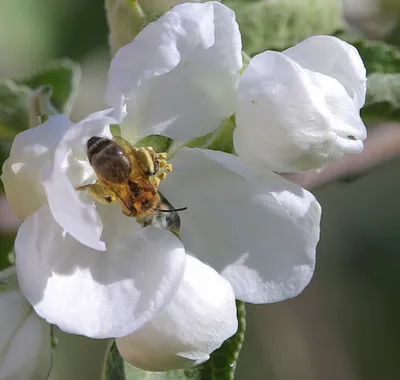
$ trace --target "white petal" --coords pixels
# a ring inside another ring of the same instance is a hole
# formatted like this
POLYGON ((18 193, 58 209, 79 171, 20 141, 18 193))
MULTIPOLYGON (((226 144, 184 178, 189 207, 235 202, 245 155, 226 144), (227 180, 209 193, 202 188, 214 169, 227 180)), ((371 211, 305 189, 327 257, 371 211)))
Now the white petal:
POLYGON ((5 161, 3 165, 1 178, 4 184, 6 194, 9 202, 12 206, 17 216, 23 220, 26 216, 39 209, 42 204, 46 203, 46 196, 41 181, 41 174, 44 167, 62 136, 71 124, 71 121, 65 115, 57 115, 51 117, 43 124, 37 127, 19 133, 14 139, 9 158, 5 161))
POLYGON ((237 153, 241 158, 252 165, 266 167, 271 170, 281 172, 293 172, 320 168, 330 161, 339 157, 345 153, 352 153, 359 151, 360 141, 366 139, 366 129, 360 117, 358 108, 340 83, 332 77, 304 69, 286 55, 278 52, 268 51, 254 57, 241 77, 239 84, 239 103, 236 118, 237 127, 234 133, 234 146, 237 153), (345 145, 338 137, 346 139, 345 145))
POLYGON ((342 84, 348 93, 356 102, 359 109, 363 106, 365 102, 367 77, 366 79, 366 69, 357 49, 353 46, 333 36, 313 36, 286 50, 283 53, 291 58, 304 68, 309 70, 318 72, 336 79, 342 84))
POLYGON ((180 212, 182 240, 186 249, 204 262, 210 264, 230 282, 238 299, 254 303, 275 302, 298 295, 309 282, 313 274, 315 262, 316 247, 319 237, 319 226, 321 209, 313 195, 305 190, 273 173, 258 173, 241 163, 239 158, 222 152, 197 149, 187 149, 178 152, 172 161, 174 169, 168 179, 162 182, 161 191, 175 207, 187 206, 188 210, 180 212))
POLYGON ((81 243, 95 249, 106 250, 105 242, 101 238, 103 225, 94 205, 93 199, 84 198, 84 194, 79 194, 75 187, 84 183, 94 183, 96 178, 87 158, 86 144, 91 136, 102 136, 111 138, 111 133, 109 129, 109 124, 119 124, 118 113, 114 108, 92 114, 80 122, 69 128, 56 148, 54 155, 43 174, 43 181, 51 211, 56 221, 71 235, 81 243))
POLYGON ((116 340, 117 346, 123 358, 139 368, 151 371, 163 371, 187 367, 199 364, 209 359, 209 355, 237 331, 238 324, 236 314, 235 298, 230 284, 211 268, 191 256, 187 256, 187 262, 185 274, 178 292, 168 309, 151 321, 129 336, 116 340))
POLYGON ((122 126, 123 135, 131 141, 150 134, 162 134, 182 140, 186 140, 206 134, 218 127, 223 120, 234 112, 236 105, 236 90, 239 73, 242 66, 240 33, 232 10, 221 4, 213 2, 202 4, 180 4, 154 22, 150 24, 129 44, 120 49, 112 61, 109 74, 106 102, 113 106, 119 104, 121 97, 127 101, 128 115, 122 126))
POLYGON ((17 268, 21 289, 38 314, 50 323, 55 324, 64 331, 96 338, 115 337, 127 335, 151 319, 167 306, 176 292, 183 275, 185 264, 185 252, 179 240, 169 232, 151 227, 143 229, 133 220, 123 215, 117 207, 107 207, 107 225, 105 229, 109 234, 106 252, 100 252, 89 248, 81 244, 63 230, 54 220, 48 206, 46 204, 37 212, 28 217, 19 229, 15 245, 17 268))
POLYGON ((38 317, 31 306, 27 301, 18 287, 7 289, 1 289, 0 295, 0 380, 45 380, 50 372, 52 355, 51 346, 50 329, 50 325, 38 317))

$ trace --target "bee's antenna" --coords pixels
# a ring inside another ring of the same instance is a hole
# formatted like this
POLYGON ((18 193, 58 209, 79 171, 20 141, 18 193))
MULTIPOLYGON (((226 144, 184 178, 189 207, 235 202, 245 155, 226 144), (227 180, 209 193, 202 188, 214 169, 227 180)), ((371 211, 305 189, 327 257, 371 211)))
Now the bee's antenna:
POLYGON ((159 209, 160 212, 175 212, 187 210, 187 207, 182 207, 184 208, 174 209, 166 209, 168 210, 159 209))

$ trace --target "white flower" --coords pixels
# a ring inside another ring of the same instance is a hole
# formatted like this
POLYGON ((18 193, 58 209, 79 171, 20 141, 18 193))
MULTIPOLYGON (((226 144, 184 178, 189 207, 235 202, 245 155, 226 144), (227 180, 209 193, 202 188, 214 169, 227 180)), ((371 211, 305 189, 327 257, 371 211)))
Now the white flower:
POLYGON ((19 134, 14 141, 10 156, 4 165, 2 178, 11 204, 25 219, 19 230, 15 244, 17 269, 21 289, 38 314, 49 322, 57 325, 65 331, 95 337, 125 336, 152 318, 169 303, 176 291, 183 275, 185 264, 185 251, 177 238, 168 232, 153 228, 141 229, 138 224, 113 208, 100 209, 95 207, 93 200, 77 192, 74 187, 85 181, 94 181, 94 173, 87 160, 85 145, 88 138, 94 135, 111 137, 108 124, 118 122, 109 110, 91 115, 80 123, 73 124, 64 116, 51 117, 45 124, 19 134))
POLYGON ((239 78, 239 72, 242 68, 241 49, 241 39, 234 13, 222 4, 211 2, 202 4, 184 4, 176 6, 157 21, 149 25, 129 44, 119 50, 111 64, 106 101, 114 107, 123 99, 128 108, 128 117, 124 122, 125 134, 132 139, 151 134, 162 134, 184 141, 203 135, 217 128, 225 118, 235 113, 237 127, 234 133, 234 145, 237 155, 250 164, 280 172, 291 172, 321 168, 328 162, 341 156, 345 153, 359 153, 363 148, 366 130, 358 112, 365 102, 366 84, 366 74, 364 65, 356 49, 350 45, 334 37, 326 36, 314 36, 281 53, 268 51, 255 56, 239 78))
MULTIPOLYGON (((190 304, 196 288, 196 298, 207 299, 210 295, 210 288, 203 286, 194 276, 192 289, 188 287, 189 277, 181 285, 186 265, 186 254, 182 244, 177 237, 168 231, 150 226, 143 228, 134 219, 124 216, 119 205, 98 205, 88 194, 75 190, 76 186, 94 182, 96 178, 87 158, 86 143, 91 136, 112 137, 108 125, 119 123, 114 109, 93 114, 77 124, 66 122, 65 117, 55 116, 39 127, 23 132, 16 137, 11 155, 6 162, 3 179, 8 194, 20 193, 20 201, 24 193, 20 185, 29 186, 33 204, 18 204, 18 197, 10 197, 11 205, 19 207, 20 215, 27 215, 19 230, 15 244, 17 270, 21 289, 38 314, 48 322, 56 325, 66 332, 98 338, 122 337, 130 334, 155 317, 168 306, 178 291, 180 302, 190 304), (58 132, 60 120, 68 126, 58 138, 52 136, 53 130, 58 132), (26 172, 31 173, 31 177, 26 177, 26 172)), ((225 315, 219 326, 220 335, 215 335, 215 326, 211 324, 199 335, 193 336, 193 344, 198 346, 193 362, 197 362, 208 355, 236 331, 237 325, 234 293, 220 275, 208 276, 206 280, 212 289, 215 303, 208 304, 210 315, 225 315)), ((196 310, 191 310, 190 318, 193 322, 193 331, 202 315, 196 316, 196 310)), ((177 313, 176 317, 179 324, 181 315, 177 313)))
POLYGON ((50 329, 50 325, 40 318, 38 316, 22 294, 18 287, 14 267, 0 273, 0 359, 0 380, 43 380, 47 379, 51 367, 52 355, 50 329))
POLYGON ((198 149, 180 149, 170 161, 175 170, 160 185, 160 190, 175 207, 189 207, 180 213, 182 242, 170 232, 153 226, 142 227, 133 219, 122 214, 120 205, 99 205, 85 192, 78 192, 75 187, 96 182, 96 176, 87 158, 86 143, 92 135, 111 138, 109 124, 120 124, 123 138, 133 140, 154 133, 165 133, 183 140, 202 135, 213 130, 236 110, 236 88, 242 62, 240 36, 233 12, 219 3, 181 4, 144 29, 133 42, 119 51, 111 65, 107 98, 116 109, 96 112, 75 125, 63 116, 52 117, 44 125, 17 135, 9 158, 4 165, 2 178, 11 203, 25 219, 19 230, 15 246, 17 270, 22 291, 40 316, 68 332, 99 338, 131 336, 123 341, 134 348, 125 350, 126 356, 148 368, 151 355, 155 355, 166 367, 201 362, 237 328, 234 298, 253 303, 275 302, 298 295, 309 282, 314 271, 316 246, 319 238, 320 206, 311 193, 271 172, 264 173, 245 163, 238 157, 221 152, 198 149), (146 358, 137 358, 134 347, 146 336, 151 336, 165 349, 158 351, 149 343, 146 347, 146 358), (224 280, 210 269, 186 255, 186 251, 217 270, 231 285, 233 292, 224 280), (121 102, 127 103, 128 121, 121 121, 124 114, 121 102), (23 201, 28 188, 32 203, 23 201), (178 312, 184 306, 189 314, 178 312), (175 327, 168 332, 169 322, 175 327), (225 317, 216 322, 216 315, 225 317), (196 302, 204 306, 197 309, 196 302))
POLYGON ((253 165, 262 166, 278 172, 294 172, 320 168, 330 161, 339 158, 345 153, 361 153, 367 132, 358 112, 365 102, 366 88, 366 71, 358 52, 354 47, 334 37, 326 36, 316 36, 309 38, 295 46, 282 52, 267 51, 254 57, 240 78, 238 93, 239 98, 236 119, 237 127, 234 132, 234 147, 240 157, 253 165))

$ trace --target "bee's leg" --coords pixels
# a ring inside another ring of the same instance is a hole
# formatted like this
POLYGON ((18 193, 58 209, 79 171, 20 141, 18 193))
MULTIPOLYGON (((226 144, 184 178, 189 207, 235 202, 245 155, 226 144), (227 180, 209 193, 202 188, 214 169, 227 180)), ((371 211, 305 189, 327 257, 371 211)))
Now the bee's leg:
POLYGON ((86 186, 80 186, 76 188, 79 192, 80 191, 86 190, 97 202, 104 204, 111 204, 117 202, 118 199, 115 193, 110 189, 106 186, 99 182, 94 183, 96 184, 84 185, 86 186))

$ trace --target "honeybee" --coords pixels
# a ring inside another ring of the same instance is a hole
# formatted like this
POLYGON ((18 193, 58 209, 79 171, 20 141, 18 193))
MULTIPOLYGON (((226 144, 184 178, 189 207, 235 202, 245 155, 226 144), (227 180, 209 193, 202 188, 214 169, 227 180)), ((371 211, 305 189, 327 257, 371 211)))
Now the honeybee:
POLYGON ((174 209, 170 203, 157 191, 160 181, 166 178, 168 172, 172 171, 172 166, 166 163, 167 153, 156 153, 151 147, 143 148, 135 148, 128 142, 121 137, 115 137, 111 140, 103 137, 92 136, 86 143, 88 160, 97 175, 97 181, 93 184, 86 185, 75 188, 80 191, 86 190, 95 200, 101 203, 110 204, 119 202, 123 213, 130 217, 135 217, 142 226, 159 222, 163 219, 160 213, 166 212, 174 213, 170 223, 161 223, 165 229, 180 224, 172 220, 177 217, 177 212, 185 209, 174 209), (168 208, 159 208, 164 205, 168 208))

